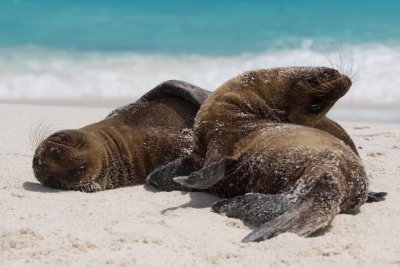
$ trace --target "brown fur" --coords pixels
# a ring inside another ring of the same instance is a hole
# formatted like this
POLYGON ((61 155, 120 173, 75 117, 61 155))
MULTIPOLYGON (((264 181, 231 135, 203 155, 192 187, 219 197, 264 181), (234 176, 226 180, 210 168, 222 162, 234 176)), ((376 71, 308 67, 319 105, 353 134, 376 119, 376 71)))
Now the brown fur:
POLYGON ((203 102, 208 92, 199 88, 185 89, 186 83, 175 81, 170 81, 159 86, 168 89, 167 93, 157 87, 137 102, 116 110, 103 120, 76 130, 65 130, 57 132, 45 139, 36 150, 33 161, 33 168, 35 176, 44 185, 56 188, 79 190, 88 192, 114 188, 122 186, 143 184, 147 175, 155 168, 179 157, 188 152, 192 146, 192 137, 191 130, 194 118, 199 108, 198 102, 203 102), (202 93, 191 98, 187 95, 196 91, 202 93), (182 90, 186 93, 185 97, 180 97, 182 90))
POLYGON ((337 138, 342 141, 351 148, 353 152, 359 155, 356 146, 351 138, 345 130, 336 122, 326 117, 322 117, 314 126, 314 128, 324 131, 328 132, 329 133, 337 138))
POLYGON ((352 84, 347 76, 339 74, 336 70, 325 68, 312 68, 294 67, 255 71, 245 73, 228 81, 218 88, 204 103, 196 117, 194 129, 198 144, 198 153, 205 157, 203 168, 228 157, 238 161, 227 169, 224 177, 207 191, 226 197, 231 197, 251 193, 276 194, 288 195, 292 200, 292 206, 289 211, 267 223, 262 231, 271 231, 263 238, 268 238, 281 232, 288 231, 303 235, 308 235, 326 225, 338 212, 350 212, 366 201, 368 182, 362 163, 352 140, 339 125, 324 116, 338 99, 345 94, 352 84))
POLYGON ((348 79, 341 79, 335 82, 345 86, 337 86, 329 87, 330 82, 319 89, 313 88, 306 82, 307 78, 319 80, 316 68, 278 68, 269 70, 251 71, 238 76, 228 81, 221 86, 208 98, 199 111, 194 128, 195 133, 203 152, 207 151, 205 166, 218 160, 223 156, 234 155, 234 144, 244 136, 257 128, 262 126, 264 122, 281 122, 314 127, 322 129, 346 141, 356 151, 354 144, 341 127, 324 116, 338 99, 346 93, 351 83, 348 79), (307 104, 315 98, 325 104, 322 111, 315 114, 310 114, 305 111, 307 104))

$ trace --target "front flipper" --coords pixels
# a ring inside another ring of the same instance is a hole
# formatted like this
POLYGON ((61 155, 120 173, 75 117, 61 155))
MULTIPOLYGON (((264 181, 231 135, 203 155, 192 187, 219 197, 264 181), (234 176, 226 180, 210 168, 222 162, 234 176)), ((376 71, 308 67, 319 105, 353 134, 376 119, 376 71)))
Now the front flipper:
POLYGON ((173 178, 178 176, 189 175, 193 171, 191 165, 187 159, 182 159, 180 158, 171 162, 166 165, 156 168, 153 172, 148 175, 146 179, 146 183, 162 191, 192 191, 192 189, 175 182, 173 178))
POLYGON ((199 189, 206 189, 212 186, 220 180, 225 176, 226 171, 232 163, 237 161, 229 157, 225 157, 219 161, 212 163, 208 166, 203 168, 198 171, 194 172, 187 176, 179 176, 174 178, 173 180, 178 183, 185 186, 192 188, 199 189))
POLYGON ((369 191, 368 194, 367 200, 366 202, 368 203, 384 201, 386 196, 387 196, 387 192, 377 192, 369 191))
POLYGON ((249 222, 254 225, 258 226, 277 217, 282 214, 289 209, 289 201, 286 196, 280 195, 270 195, 254 193, 250 193, 245 195, 227 199, 222 200, 213 204, 212 208, 213 212, 222 213, 229 217, 236 218, 249 222))

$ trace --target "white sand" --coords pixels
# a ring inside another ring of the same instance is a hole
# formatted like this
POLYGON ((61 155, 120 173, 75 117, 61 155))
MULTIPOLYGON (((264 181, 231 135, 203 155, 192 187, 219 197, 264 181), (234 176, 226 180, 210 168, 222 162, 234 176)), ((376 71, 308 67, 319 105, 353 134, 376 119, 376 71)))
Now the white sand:
POLYGON ((65 266, 87 265, 92 266, 106 265, 125 266, 204 266, 208 265, 247 266, 267 265, 274 266, 292 265, 313 266, 400 266, 400 124, 342 123, 356 142, 370 177, 372 190, 389 192, 386 202, 365 204, 357 215, 338 215, 327 230, 312 238, 302 238, 292 234, 283 234, 266 242, 245 244, 239 241, 251 230, 239 220, 228 218, 211 212, 209 206, 218 198, 204 193, 158 192, 143 186, 130 187, 96 193, 51 190, 38 184, 33 175, 31 168, 32 152, 29 146, 30 123, 35 127, 41 120, 55 125, 55 129, 79 127, 103 118, 109 110, 92 108, 85 109, 44 106, 31 106, 0 104, 1 115, 0 130, 0 266, 36 265, 65 266))

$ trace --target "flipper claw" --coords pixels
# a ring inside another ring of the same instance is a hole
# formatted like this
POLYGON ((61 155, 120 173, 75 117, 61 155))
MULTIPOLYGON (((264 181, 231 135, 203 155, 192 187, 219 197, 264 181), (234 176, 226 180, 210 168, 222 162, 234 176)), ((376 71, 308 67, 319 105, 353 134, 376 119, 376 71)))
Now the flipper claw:
POLYGON ((184 184, 189 182, 188 181, 189 176, 176 176, 178 177, 174 177, 173 180, 178 183, 184 185, 184 184))

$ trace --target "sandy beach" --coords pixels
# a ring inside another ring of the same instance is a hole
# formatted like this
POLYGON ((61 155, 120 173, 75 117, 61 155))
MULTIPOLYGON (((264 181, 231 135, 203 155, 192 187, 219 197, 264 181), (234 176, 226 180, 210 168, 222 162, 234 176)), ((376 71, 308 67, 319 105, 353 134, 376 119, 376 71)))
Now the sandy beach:
POLYGON ((244 244, 239 241, 252 229, 240 221, 213 213, 209 206, 219 198, 205 193, 159 192, 147 186, 129 187, 95 193, 86 193, 71 191, 58 191, 41 186, 34 178, 31 166, 33 151, 30 145, 30 133, 41 123, 55 130, 66 128, 77 128, 102 119, 111 109, 8 104, 0 104, 1 115, 0 126, 0 266, 207 266, 211 265, 226 266, 287 266, 400 266, 400 204, 400 124, 383 124, 364 122, 340 122, 355 140, 368 173, 371 189, 375 191, 386 191, 389 195, 384 202, 363 205, 359 213, 352 215, 338 215, 327 229, 309 238, 304 238, 288 233, 264 242, 244 244))

